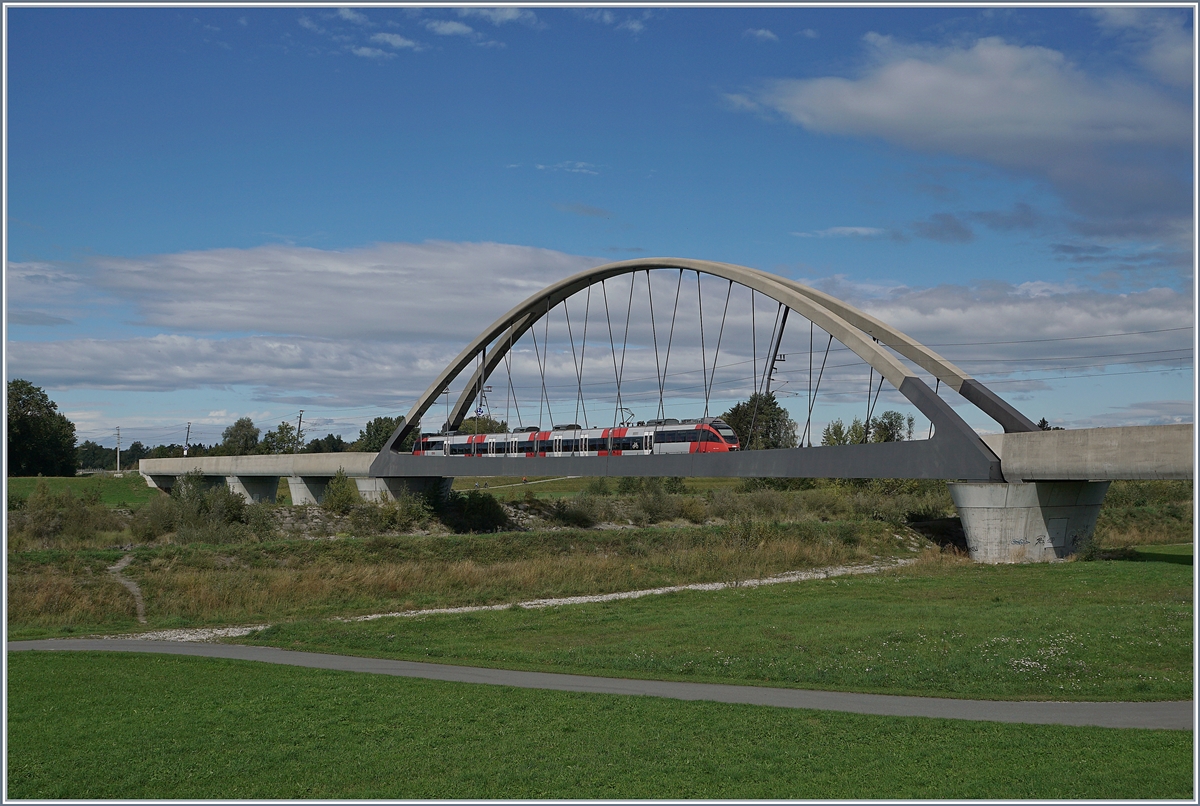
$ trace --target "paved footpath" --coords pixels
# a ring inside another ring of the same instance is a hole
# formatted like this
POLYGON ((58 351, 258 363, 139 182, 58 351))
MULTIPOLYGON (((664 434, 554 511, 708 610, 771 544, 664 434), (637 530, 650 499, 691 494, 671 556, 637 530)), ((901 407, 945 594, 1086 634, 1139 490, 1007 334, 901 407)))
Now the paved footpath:
POLYGON ((911 716, 1018 723, 1182 730, 1194 730, 1193 702, 1008 702, 883 695, 732 685, 640 680, 482 668, 293 651, 267 647, 122 639, 54 639, 8 642, 7 651, 50 650, 142 652, 254 661, 313 668, 524 688, 723 702, 895 716, 911 716))

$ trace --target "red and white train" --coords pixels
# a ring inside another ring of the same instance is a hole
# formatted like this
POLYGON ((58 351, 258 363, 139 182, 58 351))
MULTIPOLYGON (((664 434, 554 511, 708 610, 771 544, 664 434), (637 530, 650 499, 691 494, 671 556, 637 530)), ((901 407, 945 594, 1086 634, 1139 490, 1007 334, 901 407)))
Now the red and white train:
POLYGON ((666 419, 641 422, 634 426, 610 428, 584 428, 577 424, 559 425, 546 432, 535 427, 507 433, 483 434, 424 434, 414 443, 413 454, 435 456, 511 456, 516 457, 642 455, 659 454, 724 452, 740 450, 737 434, 724 422, 716 417, 687 420, 666 419))

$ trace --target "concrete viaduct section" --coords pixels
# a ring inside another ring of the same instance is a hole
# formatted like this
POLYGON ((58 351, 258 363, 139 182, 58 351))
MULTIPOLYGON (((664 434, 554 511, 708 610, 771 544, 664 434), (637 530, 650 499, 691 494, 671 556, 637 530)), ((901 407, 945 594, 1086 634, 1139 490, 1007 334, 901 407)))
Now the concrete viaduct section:
POLYGON ((179 476, 197 472, 208 485, 225 484, 233 491, 241 494, 250 502, 275 502, 280 478, 287 478, 292 503, 296 505, 319 503, 329 482, 339 469, 354 480, 361 496, 366 500, 379 500, 384 494, 393 497, 403 489, 419 490, 431 484, 441 485, 444 479, 380 478, 369 475, 369 468, 377 454, 349 452, 330 454, 294 454, 184 458, 180 459, 141 459, 140 470, 150 486, 169 493, 179 476))

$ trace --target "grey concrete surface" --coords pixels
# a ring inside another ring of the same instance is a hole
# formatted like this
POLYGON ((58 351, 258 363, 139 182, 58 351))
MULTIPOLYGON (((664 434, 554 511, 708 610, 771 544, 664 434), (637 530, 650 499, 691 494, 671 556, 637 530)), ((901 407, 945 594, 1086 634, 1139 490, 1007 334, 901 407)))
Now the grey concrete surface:
POLYGON ((1195 450, 1192 424, 1165 425, 1044 431, 983 436, 983 440, 1000 459, 1004 477, 1009 482, 1049 480, 1194 479, 1195 450))
POLYGON ((313 668, 523 688, 734 703, 891 716, 909 716, 995 722, 1179 730, 1194 730, 1194 704, 1190 702, 1004 702, 865 694, 731 685, 639 680, 468 667, 292 651, 267 647, 146 641, 134 639, 55 639, 7 643, 7 651, 110 651, 170 654, 252 661, 313 668))
POLYGON ((175 476, 198 470, 205 476, 267 476, 332 477, 340 467, 348 477, 365 477, 376 454, 361 452, 313 453, 147 459, 140 460, 139 469, 144 476, 175 476))
POLYGON ((972 561, 991 564, 1053 561, 1074 554, 1087 538, 1092 536, 1101 507, 1110 482, 1060 481, 1020 483, 949 483, 949 491, 960 517, 972 561))

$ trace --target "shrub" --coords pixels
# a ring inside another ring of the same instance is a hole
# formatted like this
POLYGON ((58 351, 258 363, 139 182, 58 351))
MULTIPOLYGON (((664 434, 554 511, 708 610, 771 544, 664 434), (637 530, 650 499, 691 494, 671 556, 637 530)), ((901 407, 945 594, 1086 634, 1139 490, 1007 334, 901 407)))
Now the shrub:
POLYGON ((152 541, 175 530, 179 514, 179 503, 169 495, 161 495, 154 498, 134 512, 130 524, 131 535, 138 542, 152 541))
POLYGON ((509 526, 508 517, 503 508, 490 494, 476 491, 461 493, 452 491, 449 495, 437 501, 434 510, 438 517, 446 526, 459 533, 475 533, 499 531, 509 526))
POLYGON ((705 497, 710 516, 730 520, 742 511, 741 498, 727 488, 723 488, 716 490, 709 490, 705 497))
POLYGON ((130 526, 131 533, 137 541, 150 541, 174 532, 174 541, 178 543, 206 543, 219 544, 239 542, 252 538, 266 539, 275 533, 275 525, 265 505, 247 503, 242 495, 232 491, 223 483, 210 483, 197 471, 179 478, 170 495, 153 499, 134 513, 130 526))
POLYGON ((807 490, 796 493, 799 503, 803 510, 822 521, 839 520, 854 515, 854 509, 846 492, 830 487, 807 490))
POLYGON ((602 476, 595 479, 586 486, 584 492, 597 496, 610 496, 611 490, 607 478, 602 476))
POLYGON ((665 494, 660 485, 650 485, 635 497, 632 519, 637 525, 648 525, 677 517, 678 509, 674 499, 665 494))
POLYGON ((563 525, 581 528, 587 528, 595 525, 596 521, 593 509, 590 505, 589 497, 584 493, 574 499, 559 499, 552 505, 549 515, 552 520, 563 525))
POLYGON ((676 499, 678 517, 684 518, 693 523, 702 524, 706 522, 708 518, 708 508, 703 499, 691 496, 687 496, 676 499))
POLYGON ((662 486, 664 491, 670 494, 686 494, 688 491, 683 478, 679 477, 668 477, 663 482, 662 486))
POLYGON ((378 502, 365 502, 357 504, 350 512, 350 527, 356 535, 374 535, 392 532, 404 532, 428 521, 430 514, 430 507, 425 498, 403 490, 395 499, 389 500, 385 498, 378 502))
POLYGON ((7 514, 11 549, 23 546, 26 541, 34 541, 42 548, 73 547, 94 539, 102 532, 116 532, 124 528, 123 519, 100 503, 98 496, 94 490, 79 499, 69 488, 53 494, 44 481, 40 481, 19 510, 10 510, 7 514))
POLYGON ((326 487, 320 505, 326 511, 340 515, 349 514, 361 501, 355 481, 346 475, 343 468, 339 468, 326 487))
POLYGON ((641 491, 643 486, 643 480, 638 477, 621 477, 617 485, 617 493, 624 495, 632 495, 641 491))

